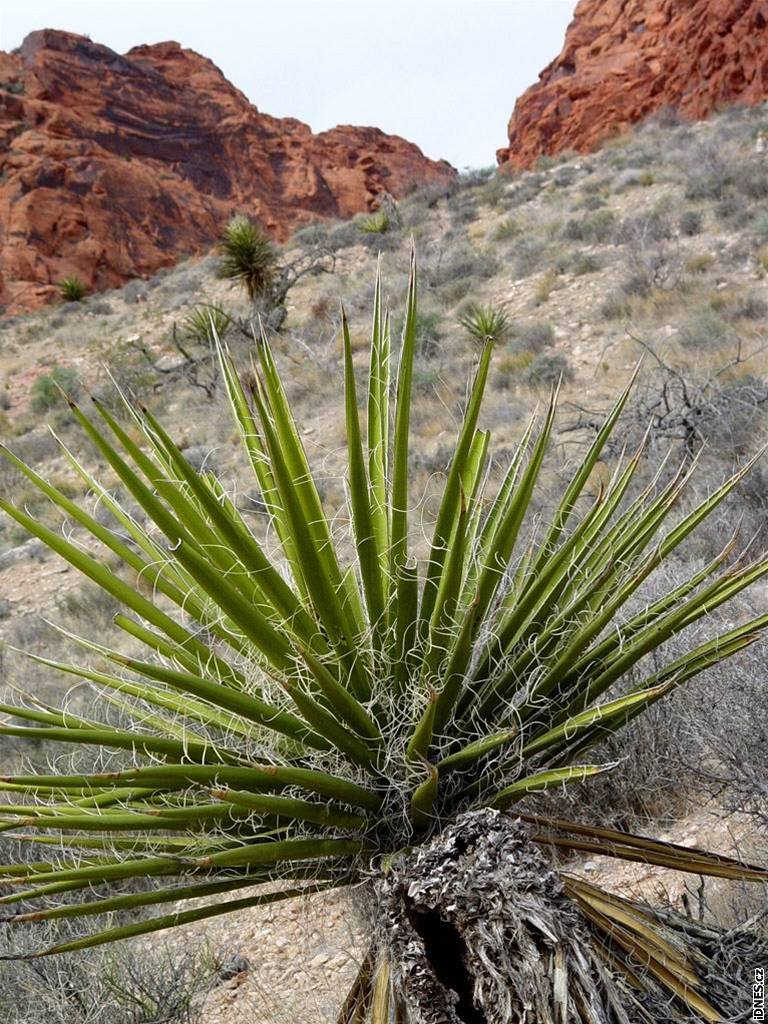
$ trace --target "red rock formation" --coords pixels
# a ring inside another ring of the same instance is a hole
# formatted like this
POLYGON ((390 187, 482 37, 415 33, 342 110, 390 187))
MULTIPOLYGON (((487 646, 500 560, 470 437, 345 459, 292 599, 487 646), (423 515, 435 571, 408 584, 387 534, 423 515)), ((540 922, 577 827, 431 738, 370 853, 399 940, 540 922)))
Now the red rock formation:
POLYGON ((428 160, 415 145, 372 128, 340 127, 315 135, 299 120, 274 118, 259 111, 205 58, 172 42, 137 47, 122 56, 85 38, 46 29, 29 35, 18 51, 0 54, 0 305, 9 313, 44 303, 57 293, 56 282, 76 274, 93 290, 118 286, 131 277, 149 275, 186 254, 209 249, 233 212, 248 212, 281 241, 304 222, 327 217, 345 218, 374 206, 381 191, 400 196, 417 182, 447 182, 455 173, 448 163, 428 160))
POLYGON ((673 107, 687 119, 705 118, 713 109, 736 102, 754 104, 768 98, 768 2, 764 0, 579 0, 560 55, 539 75, 539 83, 530 87, 516 103, 508 128, 509 146, 497 151, 498 163, 530 168, 538 156, 568 150, 587 151, 662 107, 673 107))

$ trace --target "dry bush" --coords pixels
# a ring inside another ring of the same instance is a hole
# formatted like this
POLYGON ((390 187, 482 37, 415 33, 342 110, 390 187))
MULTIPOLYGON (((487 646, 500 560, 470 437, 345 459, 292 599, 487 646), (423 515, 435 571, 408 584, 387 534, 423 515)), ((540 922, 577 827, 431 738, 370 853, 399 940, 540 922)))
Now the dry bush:
MULTIPOLYGON (((0 964, 0 1018, 7 1024, 204 1024, 204 998, 217 981, 221 960, 200 944, 195 946, 179 944, 172 946, 162 941, 151 943, 123 943, 111 948, 80 951, 63 956, 0 964)), ((72 923, 60 922, 57 927, 39 927, 26 936, 30 948, 39 948, 52 942, 76 937, 79 932, 72 923)), ((3 950, 16 949, 17 931, 10 935, 6 926, 1 934, 3 950)))
POLYGON ((720 666, 712 674, 712 684, 708 689, 705 709, 694 716, 689 713, 688 729, 693 743, 692 756, 683 765, 697 781, 708 788, 730 811, 746 814, 768 835, 768 715, 766 709, 765 665, 766 651, 764 645, 758 645, 742 655, 732 667, 720 666))
MULTIPOLYGON (((749 813, 757 825, 768 832, 768 718, 765 714, 764 645, 759 644, 731 660, 713 668, 692 685, 684 687, 594 750, 594 759, 601 763, 616 763, 615 769, 594 779, 589 787, 573 787, 540 802, 564 817, 600 823, 608 827, 639 829, 656 819, 682 817, 712 800, 728 812, 749 813)), ((706 555, 693 564, 680 560, 647 586, 637 606, 661 597, 704 563, 706 555)), ((667 649, 671 655, 681 654, 710 633, 718 622, 722 628, 724 619, 717 615, 669 642, 667 649)))

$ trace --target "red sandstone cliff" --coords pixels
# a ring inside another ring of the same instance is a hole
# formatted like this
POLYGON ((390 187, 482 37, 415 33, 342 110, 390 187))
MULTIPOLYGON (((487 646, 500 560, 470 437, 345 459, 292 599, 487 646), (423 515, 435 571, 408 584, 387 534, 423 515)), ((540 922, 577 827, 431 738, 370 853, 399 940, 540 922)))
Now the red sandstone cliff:
POLYGON ((529 88, 517 102, 508 127, 509 146, 497 152, 499 162, 529 168, 538 156, 568 150, 589 151, 611 135, 663 107, 673 107, 690 119, 705 118, 713 109, 736 102, 754 104, 768 97, 768 2, 764 0, 579 0, 560 55, 541 73, 539 83, 529 88))
POLYGON ((419 181, 448 181, 455 173, 447 163, 428 160, 414 144, 375 129, 344 126, 316 135, 299 120, 275 118, 260 112, 205 58, 172 42, 137 47, 122 56, 85 38, 51 30, 30 33, 18 51, 0 54, 0 305, 9 313, 44 303, 57 293, 56 282, 76 274, 93 290, 117 286, 132 277, 149 275, 186 254, 210 247, 233 212, 248 212, 280 240, 298 226, 316 218, 350 216, 375 205, 378 193, 402 194, 419 181))

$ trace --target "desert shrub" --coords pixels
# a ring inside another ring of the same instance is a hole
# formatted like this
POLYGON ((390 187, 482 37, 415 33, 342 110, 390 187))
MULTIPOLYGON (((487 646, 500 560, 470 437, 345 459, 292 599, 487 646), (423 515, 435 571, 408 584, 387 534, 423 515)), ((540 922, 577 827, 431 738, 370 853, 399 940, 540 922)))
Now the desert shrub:
MULTIPOLYGON (((33 467, 59 454, 60 449, 56 440, 46 428, 29 432, 8 443, 14 454, 20 459, 33 467)), ((17 477, 17 471, 7 465, 1 468, 4 474, 10 473, 17 477)))
POLYGON ((723 198, 730 187, 738 176, 741 160, 738 153, 713 141, 694 146, 685 152, 681 169, 685 180, 685 198, 691 200, 714 199, 719 200, 723 198))
POLYGON ((32 394, 30 406, 33 412, 38 413, 45 412, 62 402, 62 391, 66 396, 74 397, 79 389, 79 379, 75 370, 69 367, 53 365, 49 373, 39 375, 35 380, 32 387, 32 394))
POLYGON ((573 373, 569 362, 565 354, 545 351, 537 354, 525 370, 522 376, 523 380, 527 385, 537 387, 550 387, 554 385, 560 380, 571 380, 573 373))
POLYGON ((510 321, 507 313, 502 307, 491 304, 485 305, 470 303, 461 313, 458 319, 459 324, 476 340, 482 342, 489 340, 502 341, 510 331, 510 321))
POLYGON ((513 273, 516 278, 525 278, 541 269, 545 259, 547 250, 547 242, 539 237, 523 236, 514 246, 511 250, 513 273))
POLYGON ((599 258, 593 254, 585 252, 581 250, 576 250, 565 259, 562 266, 563 272, 574 274, 576 276, 582 276, 597 272, 602 268, 602 264, 599 258))
MULTIPOLYGON (((442 335, 441 328, 442 319, 439 313, 435 311, 418 310, 416 318, 415 330, 416 353, 423 358, 428 358, 436 354, 442 335)), ((400 317, 393 324, 394 337, 400 338, 404 327, 404 318, 400 317)))
POLYGON ((158 388, 158 377, 141 349, 132 343, 127 342, 111 346, 104 360, 104 364, 109 373, 109 385, 97 384, 91 392, 107 409, 116 410, 119 393, 114 385, 123 393, 132 395, 134 398, 143 399, 158 388))
POLYGON ((388 214, 385 210, 380 210, 368 216, 360 219, 356 223, 357 229, 364 234, 384 234, 390 229, 390 218, 388 214))
MULTIPOLYGON (((67 957, 0 965, 0 1014, 7 1024, 203 1024, 205 996, 219 980, 223 960, 204 947, 180 946, 154 942, 149 944, 116 947, 109 950, 86 950, 67 957)), ((67 924, 44 930, 46 939, 75 937, 78 931, 67 924)))
POLYGON ((753 291, 749 292, 734 299, 727 312, 730 319, 742 319, 759 321, 768 318, 768 302, 753 291))
POLYGON ((78 276, 70 276, 63 279, 59 284, 60 295, 63 301, 68 302, 79 302, 87 295, 87 287, 78 276))
POLYGON ((537 283, 531 299, 531 305, 538 306, 545 304, 549 299, 557 284, 559 272, 557 267, 550 267, 541 277, 537 283))
POLYGON ((536 198, 539 194, 546 180, 542 175, 534 173, 524 176, 516 185, 507 191, 504 200, 504 205, 509 208, 515 208, 526 204, 536 198))
POLYGON ((415 361, 413 372, 413 385, 415 392, 422 394, 433 394, 439 386, 440 382, 440 374, 423 356, 415 361))
POLYGON ((683 345, 690 348, 713 348, 725 342, 730 336, 730 329, 724 319, 716 312, 710 308, 703 308, 692 315, 680 330, 680 340, 683 345))
POLYGON ((329 233, 329 225, 324 223, 314 223, 298 229, 293 234, 290 241, 290 245, 308 249, 312 249, 319 245, 328 243, 329 233))
POLYGON ((328 230, 327 239, 328 246, 332 251, 336 251, 361 244, 361 234, 357 228, 354 221, 347 221, 335 224, 328 230))
POLYGON ((66 615, 72 623, 87 624, 109 630, 115 615, 120 609, 119 602, 100 588, 91 584, 85 584, 80 587, 64 591, 56 600, 57 609, 66 615))
POLYGON ((718 221, 725 226, 733 228, 743 228, 751 225, 753 218, 750 206, 743 197, 733 194, 726 196, 714 206, 714 212, 718 221))
POLYGON ((102 300, 88 302, 88 312, 94 315, 101 316, 107 316, 112 314, 113 309, 109 302, 102 300))
MULTIPOLYGON (((729 690, 722 691, 719 699, 712 706, 712 714, 708 715, 700 736, 704 757, 711 759, 718 758, 715 779, 718 784, 716 790, 731 811, 751 816, 764 833, 768 831, 768 802, 766 798, 766 780, 768 776, 768 732, 765 715, 755 716, 751 709, 764 701, 763 678, 758 667, 753 665, 753 673, 745 678, 745 673, 740 672, 729 690)), ((705 782, 713 784, 712 773, 702 774, 705 782)))
POLYGON ((496 360, 496 369, 499 384, 503 387, 508 387, 522 379, 523 374, 535 357, 533 352, 525 351, 517 351, 513 349, 501 355, 496 360))
POLYGON ((703 217, 700 211, 694 210, 688 210, 681 215, 678 222, 678 226, 681 234, 687 237, 692 237, 700 234, 703 229, 703 217))
POLYGON ((128 303, 137 303, 146 302, 148 295, 147 283, 142 279, 138 278, 129 282, 120 290, 120 294, 124 301, 128 303))
MULTIPOLYGON (((768 382, 755 374, 746 374, 741 377, 719 379, 707 388, 696 418, 696 428, 700 444, 717 453, 729 463, 746 453, 750 452, 764 439, 768 406, 768 382)), ((745 497, 753 501, 758 498, 762 505, 761 517, 765 525, 765 493, 750 492, 749 487, 745 492, 745 497)), ((757 475, 750 483, 750 487, 756 488, 761 478, 757 475)))
POLYGON ((426 224, 431 224, 433 220, 433 215, 432 210, 425 202, 421 202, 404 200, 400 202, 399 206, 401 223, 407 232, 412 232, 417 229, 426 224))
POLYGON ((630 317, 632 312, 632 306, 627 292, 622 289, 617 289, 606 296, 600 305, 599 310, 602 319, 611 320, 626 319, 630 317))
POLYGON ((468 243, 460 243, 438 251, 425 261, 423 275, 427 283, 434 288, 439 288, 459 280, 471 280, 477 278, 491 278, 498 270, 498 259, 490 252, 478 250, 468 243))
POLYGON ((498 207, 502 201, 506 192, 507 186, 507 182, 504 176, 497 171, 494 171, 487 181, 478 188, 478 195, 481 202, 493 208, 498 207))
POLYGON ((571 219, 567 222, 563 231, 563 237, 569 240, 578 241, 584 241, 592 243, 603 243, 608 241, 612 238, 616 228, 616 216, 611 210, 598 210, 597 212, 585 217, 571 219))
POLYGON ((610 181, 606 178, 596 175, 593 168, 589 173, 589 177, 584 182, 581 189, 582 194, 586 196, 595 196, 609 189, 610 181))
POLYGON ((594 193, 587 193, 573 205, 572 209, 577 210, 595 211, 607 206, 606 201, 600 194, 594 193))
POLYGON ((757 163, 753 161, 742 167, 741 173, 735 178, 735 188, 750 201, 759 201, 768 198, 768 173, 762 159, 757 163))
POLYGON ((514 324, 514 342, 517 349, 535 353, 540 352, 554 341, 554 330, 552 324, 547 321, 538 320, 514 324))
POLYGON ((619 226, 616 237, 620 243, 628 245, 666 241, 674 237, 674 225, 667 211, 661 207, 642 215, 624 219, 619 226))
POLYGON ((714 257, 708 253, 698 253, 691 256, 685 261, 684 268, 687 273, 692 274, 704 274, 711 268, 714 262, 714 257))
POLYGON ((607 822, 609 827, 639 830, 650 822, 672 814, 681 814, 699 786, 694 767, 699 751, 692 730, 692 723, 705 717, 700 696, 693 690, 679 693, 663 708, 655 706, 647 716, 630 724, 620 742, 610 740, 601 746, 601 754, 607 759, 620 762, 623 770, 603 777, 588 798, 586 792, 572 791, 555 795, 541 804, 549 811, 579 820, 607 822))
POLYGON ((552 184, 557 188, 568 188, 577 180, 578 173, 577 169, 572 166, 567 165, 558 168, 552 176, 552 184))
POLYGON ((492 165, 484 167, 467 169, 461 172, 458 177, 456 191, 474 189, 487 184, 492 180, 497 173, 496 168, 492 165))
POLYGON ((752 230, 759 241, 764 242, 768 241, 768 211, 762 211, 752 220, 752 230))
POLYGON ((636 218, 629 218, 622 222, 617 238, 624 246, 628 275, 623 284, 624 291, 633 295, 647 295, 655 288, 671 288, 678 283, 682 265, 681 250, 669 241, 674 232, 671 220, 663 211, 654 211, 648 215, 636 218))
POLYGON ((448 306, 454 306, 465 298, 472 288, 473 284, 472 279, 467 279, 459 278, 444 285, 439 292, 442 301, 448 306))
POLYGON ((202 445, 190 445, 184 449, 184 456, 192 468, 198 473, 207 472, 215 472, 217 468, 217 464, 215 454, 215 450, 208 445, 200 444, 202 445))
POLYGON ((628 167, 619 173, 614 181, 613 191, 617 193, 623 192, 629 188, 638 187, 645 183, 651 183, 653 179, 649 182, 647 182, 646 172, 636 167, 628 167))
POLYGON ((627 276, 622 283, 622 289, 627 296, 644 298, 650 294, 654 285, 654 278, 650 273, 640 272, 627 276))
POLYGON ((479 215, 479 204, 476 196, 458 193, 456 196, 449 200, 448 207, 452 222, 456 224, 465 224, 472 223, 478 219, 479 215))
MULTIPOLYGON (((630 444, 637 443, 650 424, 650 442, 665 454, 671 449, 683 450, 687 459, 693 459, 704 446, 724 463, 726 470, 739 458, 754 450, 764 436, 768 406, 768 382, 753 374, 733 375, 734 344, 729 346, 714 359, 709 353, 699 359, 699 349, 695 350, 690 361, 667 362, 668 357, 651 344, 649 348, 656 358, 637 386, 627 427, 626 438, 630 444)), ((700 351, 704 353, 703 345, 718 346, 722 325, 716 322, 701 342, 700 351)), ((714 545, 722 541, 722 529, 706 552, 707 558, 715 554, 714 545)), ((685 344, 684 327, 680 329, 680 340, 685 344)), ((735 341, 734 335, 728 333, 727 341, 735 341)), ((722 465, 718 464, 717 473, 722 472, 722 465)))
POLYGON ((512 217, 507 217, 497 223, 490 234, 491 241, 505 241, 515 238, 521 233, 522 229, 516 219, 512 217))

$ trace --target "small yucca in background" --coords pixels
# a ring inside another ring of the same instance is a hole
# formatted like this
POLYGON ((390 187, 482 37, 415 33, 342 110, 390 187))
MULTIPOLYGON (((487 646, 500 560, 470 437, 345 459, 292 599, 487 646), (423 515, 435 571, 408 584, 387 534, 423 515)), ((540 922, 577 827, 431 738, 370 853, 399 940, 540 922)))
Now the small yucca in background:
POLYGON ((224 340, 233 326, 233 318, 226 310, 216 304, 206 303, 195 307, 182 319, 182 334, 184 338, 201 345, 211 344, 217 340, 224 340))
POLYGON ((509 316, 503 308, 492 304, 484 305, 470 303, 464 309, 458 319, 459 324, 476 340, 482 343, 489 341, 499 342, 505 339, 509 333, 511 326, 509 316))
POLYGON ((88 289, 81 279, 76 276, 70 276, 63 279, 59 284, 59 292, 63 301, 68 302, 79 302, 86 296, 88 289))
POLYGON ((243 285, 251 301, 268 296, 274 282, 277 271, 278 254, 273 242, 259 226, 244 215, 236 215, 228 223, 218 247, 220 258, 217 272, 220 277, 243 285))
POLYGON ((386 210, 380 210, 360 220, 357 225, 360 231, 367 234, 384 234, 390 229, 390 217, 386 210))
POLYGON ((5 449, 4 456, 71 520, 66 537, 2 500, 0 508, 125 606, 115 621, 125 638, 116 650, 95 639, 73 637, 92 657, 87 665, 35 659, 91 684, 100 698, 88 715, 27 700, 23 706, 2 706, 9 717, 0 734, 94 748, 102 770, 3 777, 2 827, 42 846, 40 861, 0 867, 8 892, 0 901, 14 924, 115 913, 115 925, 37 955, 62 952, 331 888, 355 885, 367 892, 376 909, 371 946, 339 1017, 341 1022, 613 1022, 722 1019, 745 1010, 757 939, 742 935, 722 970, 719 931, 616 895, 558 868, 551 850, 588 851, 700 874, 766 882, 768 870, 695 849, 525 812, 526 796, 616 769, 593 754, 599 744, 684 682, 753 643, 768 623, 765 613, 669 660, 662 645, 768 573, 768 559, 728 562, 733 543, 663 598, 624 614, 643 584, 726 498, 746 468, 670 526, 693 468, 633 490, 643 451, 619 461, 610 480, 594 493, 590 481, 629 394, 621 395, 540 531, 527 532, 526 521, 556 420, 556 391, 542 417, 532 419, 497 491, 489 491, 489 435, 479 424, 493 345, 484 344, 437 510, 429 557, 421 564, 410 555, 409 430, 417 318, 415 273, 412 267, 395 389, 390 382, 390 325, 377 280, 363 421, 346 319, 343 334, 351 550, 326 515, 267 339, 256 342, 257 367, 245 387, 223 347, 219 354, 233 414, 282 554, 270 555, 213 475, 197 472, 150 411, 126 399, 127 426, 96 402, 93 419, 74 407, 75 417, 150 525, 145 527, 65 449, 64 453, 115 520, 111 530, 5 449), (98 712, 117 707, 124 724, 98 712), (150 915, 149 910, 173 903, 171 914, 150 915))

